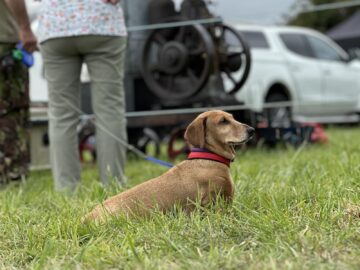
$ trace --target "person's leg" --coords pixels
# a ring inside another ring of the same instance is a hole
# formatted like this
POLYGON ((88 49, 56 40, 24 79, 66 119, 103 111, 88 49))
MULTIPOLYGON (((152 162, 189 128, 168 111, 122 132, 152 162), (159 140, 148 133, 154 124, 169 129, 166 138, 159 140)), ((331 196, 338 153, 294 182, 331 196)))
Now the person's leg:
POLYGON ((108 184, 109 179, 116 178, 121 184, 125 182, 124 168, 126 157, 126 148, 121 142, 127 143, 126 121, 125 114, 125 100, 123 83, 124 71, 124 64, 126 45, 126 38, 120 37, 86 36, 81 39, 79 46, 83 49, 84 56, 84 60, 87 64, 91 80, 92 104, 96 118, 96 142, 97 158, 100 174, 100 178, 103 184, 108 184))
POLYGON ((82 60, 77 51, 75 44, 75 38, 61 38, 45 41, 41 46, 41 51, 44 63, 45 71, 45 76, 48 83, 49 103, 49 126, 50 154, 53 176, 55 183, 55 189, 60 190, 73 191, 80 179, 80 164, 77 132, 76 129, 79 121, 80 109, 80 76, 82 60))
MULTIPOLYGON (((29 159, 29 103, 28 80, 28 70, 21 64, 17 62, 1 67, 4 69, 0 73, 0 184, 5 183, 11 180, 25 179, 28 173, 29 159)), ((11 57, 10 55, 4 56, 12 51, 11 50, 15 48, 15 44, 0 44, 0 54, 3 57, 11 57)))

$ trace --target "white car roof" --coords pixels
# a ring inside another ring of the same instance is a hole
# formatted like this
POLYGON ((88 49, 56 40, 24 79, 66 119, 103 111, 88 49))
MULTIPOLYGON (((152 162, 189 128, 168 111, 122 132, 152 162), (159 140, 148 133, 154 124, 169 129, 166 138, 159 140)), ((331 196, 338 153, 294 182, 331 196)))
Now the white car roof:
POLYGON ((244 30, 253 31, 274 32, 286 32, 288 31, 302 33, 307 33, 318 34, 318 32, 309 28, 302 27, 296 26, 286 26, 266 25, 256 25, 241 23, 235 23, 227 22, 229 25, 239 30, 241 30, 246 31, 244 30))

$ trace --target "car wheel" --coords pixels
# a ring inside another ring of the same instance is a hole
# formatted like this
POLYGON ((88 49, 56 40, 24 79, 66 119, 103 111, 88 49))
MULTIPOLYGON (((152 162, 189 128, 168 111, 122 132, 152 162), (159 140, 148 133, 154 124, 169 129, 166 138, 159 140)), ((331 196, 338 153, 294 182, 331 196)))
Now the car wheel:
MULTIPOLYGON (((264 109, 264 115, 266 118, 269 127, 290 127, 292 123, 291 108, 292 107, 287 106, 281 107, 283 106, 277 106, 273 108, 268 108, 264 109)), ((268 103, 272 103, 279 102, 284 102, 289 101, 289 99, 285 94, 279 93, 271 93, 266 99, 266 105, 272 105, 268 103)))

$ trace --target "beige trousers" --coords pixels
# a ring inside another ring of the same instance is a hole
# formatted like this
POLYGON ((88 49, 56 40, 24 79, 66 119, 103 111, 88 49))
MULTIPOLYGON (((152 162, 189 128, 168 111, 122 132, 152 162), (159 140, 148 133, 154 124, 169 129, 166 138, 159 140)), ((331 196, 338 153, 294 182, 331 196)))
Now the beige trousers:
POLYGON ((45 77, 48 83, 49 101, 49 125, 50 153, 53 176, 56 190, 73 190, 80 180, 80 167, 77 129, 80 113, 80 76, 82 63, 86 63, 91 77, 91 86, 92 104, 96 119, 96 147, 100 179, 104 185, 108 184, 110 179, 116 179, 122 184, 124 180, 124 165, 126 158, 126 149, 116 138, 127 142, 125 110, 125 102, 123 82, 126 45, 126 37, 89 35, 87 36, 66 37, 47 40, 41 44, 41 53, 44 61, 45 77))

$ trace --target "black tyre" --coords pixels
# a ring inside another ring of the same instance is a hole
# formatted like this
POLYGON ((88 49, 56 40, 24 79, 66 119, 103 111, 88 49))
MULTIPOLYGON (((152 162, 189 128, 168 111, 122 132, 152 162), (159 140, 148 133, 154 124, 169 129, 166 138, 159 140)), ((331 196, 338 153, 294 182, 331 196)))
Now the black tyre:
POLYGON ((282 93, 276 93, 276 92, 268 95, 266 99, 266 105, 271 107, 265 108, 264 113, 264 115, 268 123, 268 126, 271 127, 281 128, 282 127, 290 127, 292 124, 292 119, 291 106, 282 106, 276 105, 272 108, 270 103, 288 102, 290 101, 288 97, 284 94, 282 93))

